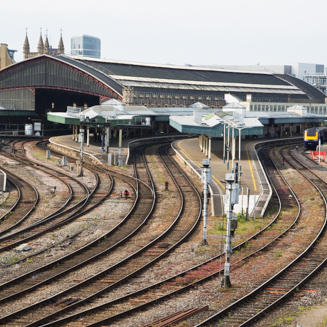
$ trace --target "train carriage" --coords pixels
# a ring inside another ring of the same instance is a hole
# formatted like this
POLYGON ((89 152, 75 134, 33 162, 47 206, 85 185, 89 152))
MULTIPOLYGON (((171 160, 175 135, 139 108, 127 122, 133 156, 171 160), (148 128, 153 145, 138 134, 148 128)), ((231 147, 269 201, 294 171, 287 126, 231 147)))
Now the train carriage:
POLYGON ((313 127, 315 128, 310 128, 305 130, 304 135, 304 144, 307 150, 316 150, 317 145, 319 144, 319 140, 320 140, 322 145, 326 140, 327 142, 327 127, 313 127))

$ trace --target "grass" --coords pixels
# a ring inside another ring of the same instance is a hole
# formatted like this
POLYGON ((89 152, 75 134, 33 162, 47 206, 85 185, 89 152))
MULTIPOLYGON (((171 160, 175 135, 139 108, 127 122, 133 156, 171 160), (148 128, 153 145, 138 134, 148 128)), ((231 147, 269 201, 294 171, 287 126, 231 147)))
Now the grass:
POLYGON ((279 327, 285 326, 291 323, 294 319, 295 318, 291 316, 289 317, 282 317, 277 319, 272 325, 272 327, 277 327, 281 326, 279 327))
POLYGON ((275 258, 282 257, 282 252, 277 252, 273 254, 275 255, 274 256, 275 258))

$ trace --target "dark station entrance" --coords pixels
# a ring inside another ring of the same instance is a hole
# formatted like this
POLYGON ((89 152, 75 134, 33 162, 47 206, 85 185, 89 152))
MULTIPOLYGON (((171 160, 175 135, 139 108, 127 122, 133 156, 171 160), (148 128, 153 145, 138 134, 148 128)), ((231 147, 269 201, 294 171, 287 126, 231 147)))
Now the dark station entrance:
POLYGON ((99 96, 91 95, 87 94, 63 90, 49 89, 36 89, 35 94, 35 111, 38 118, 46 118, 46 114, 48 111, 59 112, 64 112, 67 110, 67 106, 86 107, 90 107, 99 104, 99 96))

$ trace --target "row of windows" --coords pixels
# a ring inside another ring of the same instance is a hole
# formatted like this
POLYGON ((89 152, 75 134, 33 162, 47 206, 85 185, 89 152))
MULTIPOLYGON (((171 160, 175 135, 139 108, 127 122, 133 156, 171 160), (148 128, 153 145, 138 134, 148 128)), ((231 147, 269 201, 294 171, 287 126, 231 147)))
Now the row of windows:
MULTIPOLYGON (((250 107, 250 111, 269 112, 286 112, 289 107, 294 106, 292 105, 280 105, 272 104, 274 105, 268 104, 256 104, 252 105, 251 103, 250 107)), ((306 105, 308 106, 303 105, 303 106, 309 113, 322 114, 326 114, 327 112, 327 107, 326 105, 312 106, 306 105)))
POLYGON ((155 93, 139 93, 138 96, 140 98, 157 98, 166 99, 164 98, 171 99, 190 99, 194 100, 196 99, 200 101, 201 100, 205 100, 209 101, 214 100, 218 101, 219 100, 223 100, 223 97, 215 96, 216 97, 197 95, 199 96, 191 95, 179 95, 167 93, 163 93, 159 94, 155 93))

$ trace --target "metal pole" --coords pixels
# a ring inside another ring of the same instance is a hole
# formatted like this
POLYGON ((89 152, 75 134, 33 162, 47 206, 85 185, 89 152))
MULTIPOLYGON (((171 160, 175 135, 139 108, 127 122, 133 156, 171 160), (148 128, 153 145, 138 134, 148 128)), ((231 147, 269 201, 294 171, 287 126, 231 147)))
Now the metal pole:
POLYGON ((210 159, 203 159, 202 164, 204 165, 201 169, 202 173, 201 180, 204 185, 203 190, 203 213, 202 211, 203 217, 203 240, 202 244, 205 245, 209 244, 208 243, 207 238, 207 227, 208 207, 208 184, 212 182, 212 177, 211 168, 209 168, 210 163, 210 159))
POLYGON ((226 126, 224 122, 224 126, 223 139, 223 163, 225 163, 225 153, 226 149, 225 134, 225 126, 226 126))
POLYGON ((246 215, 246 220, 249 220, 249 202, 250 194, 250 190, 251 189, 247 188, 247 200, 246 215))
POLYGON ((207 245, 208 244, 207 239, 207 223, 208 209, 207 200, 208 186, 207 173, 206 168, 203 168, 204 180, 204 186, 203 191, 204 195, 203 212, 203 245, 207 245))
POLYGON ((109 130, 110 132, 109 127, 106 127, 106 138, 105 142, 106 146, 106 153, 109 153, 109 130))
POLYGON ((230 129, 228 125, 228 139, 227 143, 228 141, 227 151, 228 149, 227 154, 227 170, 229 170, 229 160, 230 144, 230 129))
POLYGON ((212 142, 211 137, 209 137, 209 141, 208 152, 208 158, 211 159, 211 146, 212 146, 211 142, 211 140, 212 142))
POLYGON ((119 162, 119 165, 121 168, 122 164, 122 129, 119 129, 119 160, 118 158, 119 162))
POLYGON ((232 196, 232 182, 227 182, 226 185, 226 191, 229 193, 227 217, 227 231, 225 249, 225 261, 224 274, 224 278, 223 282, 224 286, 229 288, 231 287, 230 274, 230 269, 231 249, 231 228, 232 208, 232 202, 231 204, 232 196))
POLYGON ((320 157, 321 151, 320 153, 321 147, 321 139, 319 139, 318 146, 319 154, 318 158, 319 156, 319 164, 320 162, 320 157))
POLYGON ((84 133, 84 129, 81 128, 80 131, 81 142, 80 149, 80 161, 81 159, 80 167, 80 171, 79 176, 82 177, 83 175, 83 149, 84 133))
POLYGON ((243 217, 243 201, 244 191, 242 186, 241 200, 241 214, 243 217))
POLYGON ((239 129, 239 169, 238 174, 239 176, 238 175, 239 186, 241 183, 241 129, 239 129))
POLYGON ((235 143, 234 130, 235 130, 233 127, 232 132, 232 169, 234 169, 235 151, 235 143))

